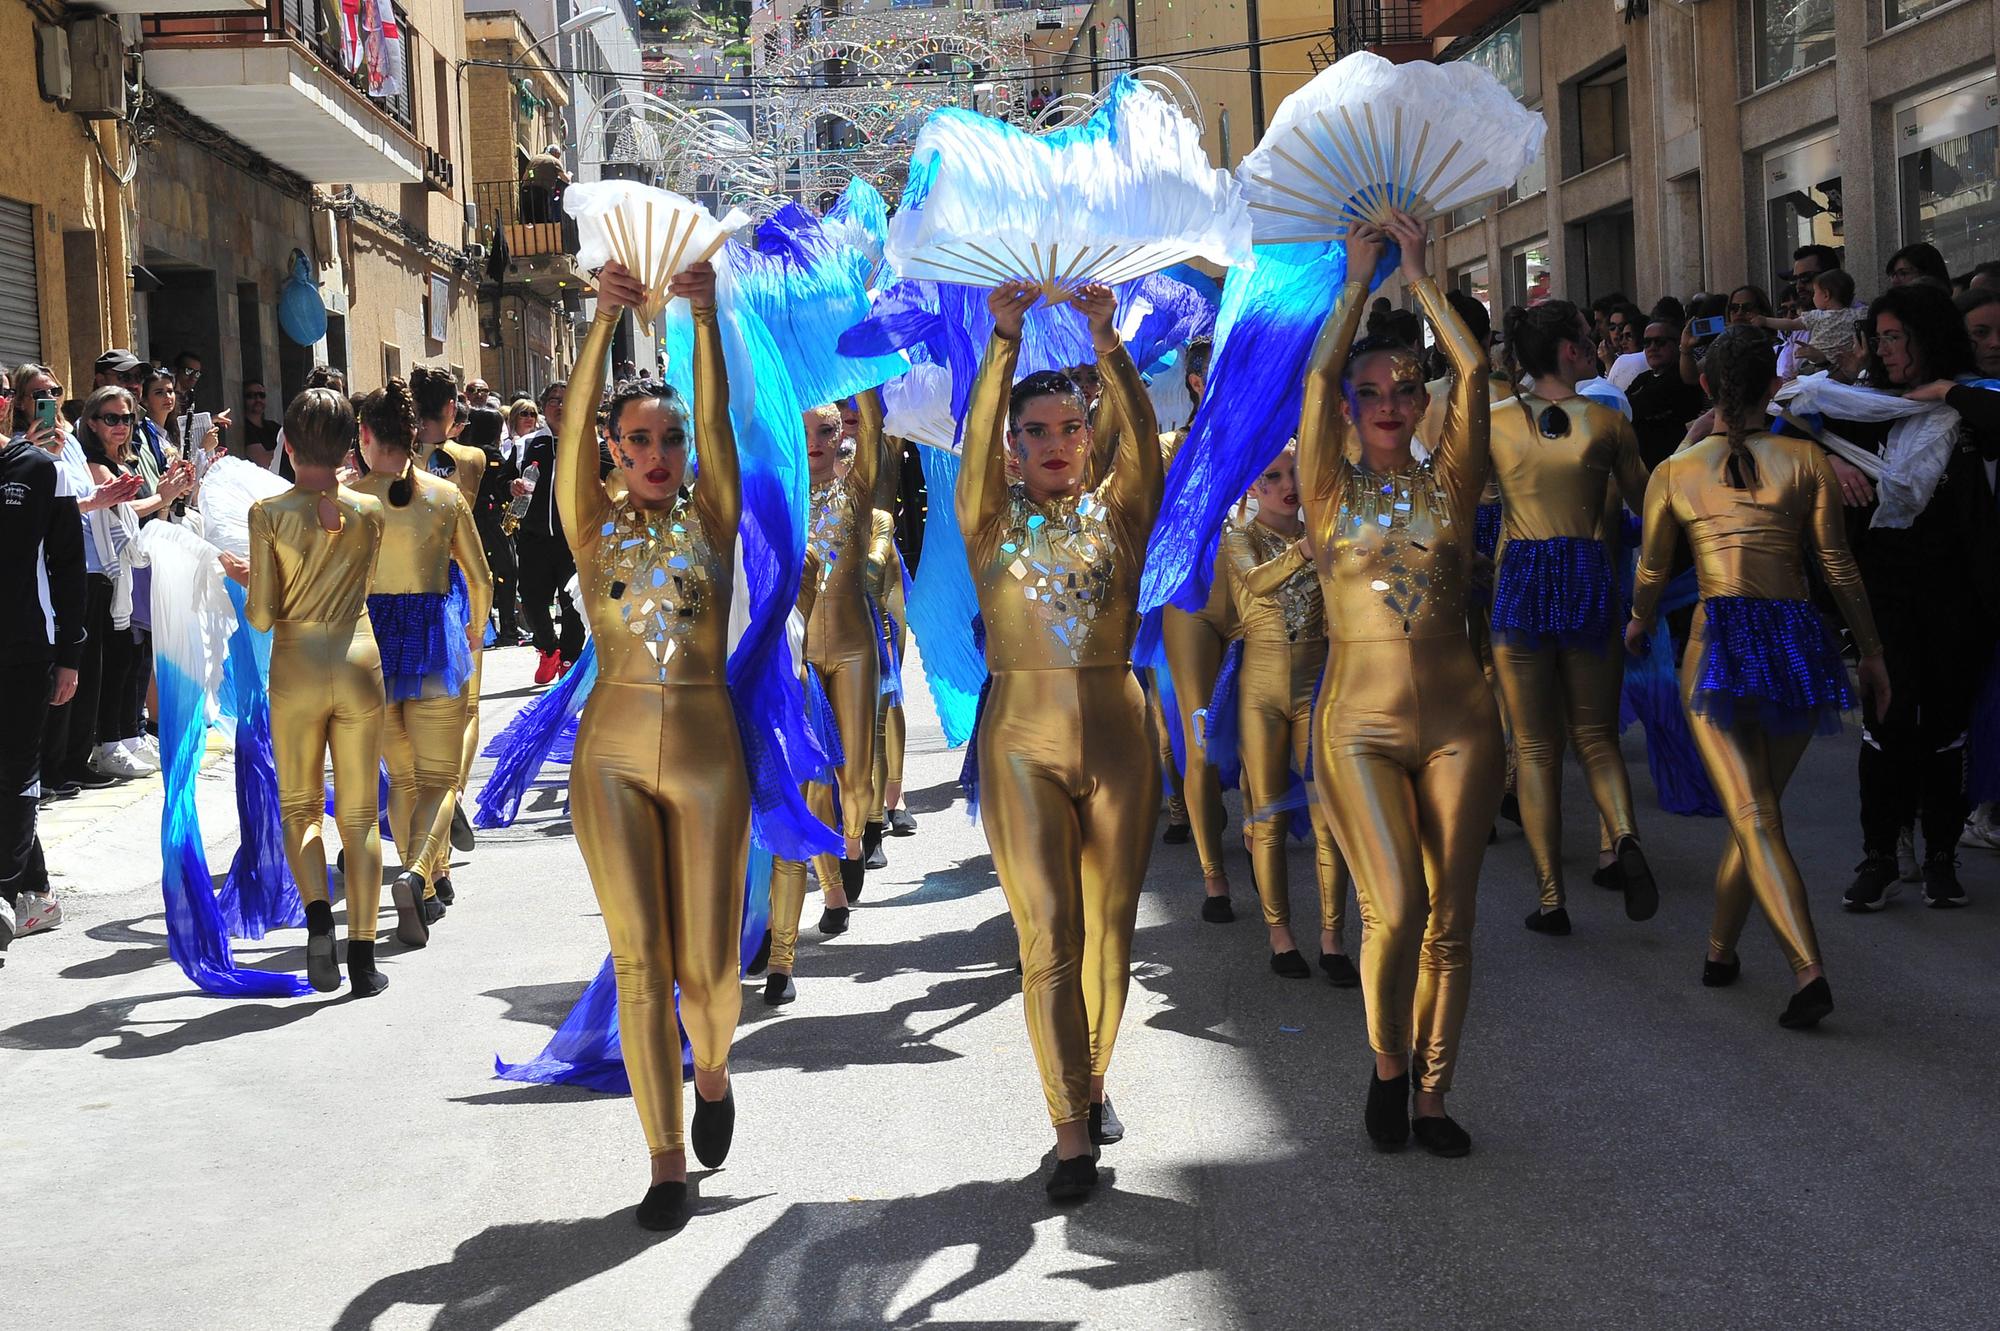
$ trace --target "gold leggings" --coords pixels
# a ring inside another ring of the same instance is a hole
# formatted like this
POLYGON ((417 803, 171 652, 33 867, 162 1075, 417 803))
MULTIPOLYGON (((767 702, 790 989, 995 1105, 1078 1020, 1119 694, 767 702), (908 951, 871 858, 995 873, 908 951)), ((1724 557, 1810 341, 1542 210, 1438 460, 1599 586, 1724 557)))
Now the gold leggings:
POLYGON ((425 897, 435 895, 434 878, 424 871, 440 857, 438 818, 457 782, 463 737, 464 694, 387 703, 385 710, 384 752, 390 772, 390 824, 404 869, 426 875, 425 897))
MULTIPOLYGON (((1292 772, 1305 772, 1310 743, 1314 685, 1328 653, 1324 640, 1284 644, 1246 642, 1238 678, 1240 746, 1246 820, 1281 798, 1288 788, 1292 772)), ((1287 849, 1288 813, 1250 821, 1251 855, 1266 926, 1290 924, 1287 849)), ((1315 836, 1315 866, 1319 892, 1321 928, 1339 937, 1343 929, 1347 874, 1322 806, 1316 798, 1309 809, 1315 836)))
POLYGON ((1614 842, 1637 832, 1628 774, 1617 738, 1624 653, 1608 640, 1603 649, 1547 647, 1536 649, 1493 642, 1494 665, 1508 720, 1512 726, 1516 760, 1516 791, 1544 910, 1564 905, 1561 823, 1562 763, 1566 737, 1574 746, 1599 815, 1600 831, 1608 829, 1614 842))
POLYGON ((1169 607, 1162 614, 1162 636, 1183 733, 1185 761, 1181 784, 1202 872, 1206 878, 1222 875, 1222 836, 1226 819, 1218 777, 1206 759, 1195 728, 1194 711, 1208 706, 1228 643, 1204 619, 1169 607))
POLYGON ((1412 1055, 1412 1081, 1424 1091, 1448 1091, 1468 1000, 1478 872, 1500 799, 1504 761, 1497 713, 1470 645, 1462 633, 1423 638, 1345 642, 1331 647, 1318 715, 1316 785, 1355 881, 1362 922, 1361 966, 1371 1046, 1380 1055, 1412 1055))
MULTIPOLYGON (((873 810, 872 821, 885 822, 887 808, 887 788, 892 785, 900 787, 903 781, 906 740, 906 722, 903 705, 884 701, 877 704, 872 790, 873 810)), ((903 624, 897 622, 895 646, 897 662, 902 662, 906 637, 903 624)))
POLYGON ((858 839, 870 818, 874 787, 874 737, 880 694, 880 664, 871 639, 866 652, 811 660, 810 667, 817 673, 832 708, 840 736, 844 759, 837 773, 838 794, 842 820, 841 835, 858 839))
MULTIPOLYGON (((771 923, 772 945, 768 964, 769 970, 790 975, 794 970, 797 937, 807 889, 807 861, 776 859, 773 864, 771 888, 771 923)), ((835 800, 833 786, 823 783, 809 783, 803 789, 806 803, 813 814, 828 825, 832 825, 835 800)), ((838 862, 832 854, 821 854, 813 858, 812 867, 821 884, 839 880, 838 862)))
POLYGON ((328 901, 323 825, 325 763, 330 750, 334 773, 336 821, 346 859, 347 932, 350 940, 374 940, 382 878, 377 775, 382 749, 384 702, 379 652, 365 617, 352 624, 277 623, 273 633, 270 698, 272 739, 287 862, 305 903, 328 901))
POLYGON ((1026 1020, 1051 1119, 1058 1126, 1088 1117, 1091 1078, 1108 1070, 1127 994, 1131 940, 1159 804, 1159 774, 1150 757, 1140 689, 1126 666, 1005 671, 994 674, 978 741, 982 821, 1019 939, 1026 1020))
MULTIPOLYGON (((1809 744, 1811 733, 1773 734, 1753 723, 1726 728, 1688 708, 1689 728, 1733 833, 1718 869, 1710 946, 1727 957, 1734 954, 1753 899, 1761 905, 1794 972, 1820 964, 1821 958, 1803 881, 1785 838, 1781 807, 1783 792, 1809 744)), ((1683 663, 1683 702, 1691 696, 1705 653, 1704 617, 1698 614, 1683 663)))
POLYGON ((1147 722, 1150 742, 1155 748, 1165 784, 1168 818, 1170 823, 1185 824, 1189 821, 1187 807, 1183 798, 1181 773, 1173 755, 1171 735, 1163 701, 1163 693, 1158 681, 1162 672, 1156 669, 1152 671, 1154 686, 1146 690, 1147 722))
POLYGON ((437 823, 434 828, 435 854, 423 871, 428 884, 449 875, 452 850, 450 832, 455 813, 463 797, 473 763, 478 751, 480 701, 483 672, 483 650, 473 650, 472 667, 464 693, 465 703, 464 736, 457 782, 440 807, 437 823))
POLYGON ((614 965, 623 1056, 647 1143, 654 1155, 683 1147, 682 1065, 674 999, 679 985, 679 1017, 701 1071, 725 1068, 741 1005, 739 940, 748 849, 749 785, 730 697, 725 685, 647 684, 599 680, 581 718, 570 780, 574 828, 606 925, 614 965))

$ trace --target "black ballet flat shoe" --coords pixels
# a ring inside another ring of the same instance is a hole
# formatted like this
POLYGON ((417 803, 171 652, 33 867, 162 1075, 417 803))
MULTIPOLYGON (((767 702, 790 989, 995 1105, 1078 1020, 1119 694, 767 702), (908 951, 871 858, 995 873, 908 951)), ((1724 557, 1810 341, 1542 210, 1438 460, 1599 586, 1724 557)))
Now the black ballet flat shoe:
POLYGON ((1310 977, 1310 968, 1296 948, 1282 953, 1273 954, 1270 958, 1270 965, 1273 972, 1280 977, 1288 979, 1305 979, 1310 977))
POLYGON ((374 940, 349 940, 347 952, 347 967, 351 992, 355 998, 368 998, 378 995, 389 986, 388 977, 376 969, 374 962, 374 940))
POLYGON ((1416 1117, 1411 1122, 1411 1132, 1418 1144, 1433 1155, 1444 1158, 1459 1158, 1468 1155, 1473 1145, 1469 1134, 1454 1120, 1447 1115, 1430 1117, 1416 1117))
POLYGON ((1175 845, 1181 845, 1189 843, 1191 839, 1191 824, 1183 822, 1168 822, 1162 838, 1164 844, 1175 845))
POLYGON ((1704 957, 1701 981, 1704 987, 1718 988, 1732 986, 1740 977, 1741 971, 1740 955, 1725 962, 1720 962, 1704 957))
POLYGON ((782 1006, 794 1002, 798 994, 791 975, 774 972, 767 978, 762 999, 767 1006, 774 1007, 782 1006))
POLYGON ((721 1100, 713 1102, 702 1097, 697 1088, 695 1095, 695 1107, 689 1134, 689 1144, 698 1161, 705 1167, 713 1169, 721 1166, 727 1158, 733 1138, 735 1111, 732 1083, 721 1100))
POLYGON ((772 944, 772 933, 767 927, 763 933, 761 940, 746 969, 746 974, 753 977, 763 974, 768 967, 772 944))
POLYGON ((846 933, 849 927, 850 907, 825 908, 818 924, 818 930, 823 936, 831 937, 846 933))
POLYGON ((1626 917, 1633 921, 1644 921, 1655 916, 1659 905, 1659 894, 1655 879, 1635 837, 1628 836, 1618 845, 1616 863, 1624 892, 1626 917))
POLYGON ((427 946, 429 935, 428 921, 423 906, 424 879, 418 874, 406 872, 398 875, 391 887, 392 903, 397 914, 396 939, 407 948, 418 949, 427 946))
POLYGON ((866 867, 865 859, 843 859, 838 861, 843 888, 850 906, 858 902, 864 891, 866 867))
POLYGON ((1201 920, 1214 924, 1232 923, 1236 918, 1230 896, 1205 896, 1201 909, 1201 920))
POLYGON ((308 930, 306 971, 309 983, 314 991, 324 993, 337 991, 341 984, 341 975, 335 952, 334 922, 330 903, 316 901, 305 907, 308 930))
POLYGON ((1796 991, 1785 1010, 1778 1018, 1779 1024, 1786 1029, 1800 1030, 1812 1028, 1833 1011, 1834 1006, 1829 985, 1823 976, 1796 991))
POLYGON ((1499 810, 1499 815, 1518 826, 1524 825, 1517 795, 1513 791, 1504 793, 1499 810))
POLYGON ((685 1226, 691 1213, 688 1185, 685 1181, 656 1183, 650 1187, 638 1207, 635 1218, 639 1227, 656 1232, 676 1232, 685 1226))
POLYGON ((438 879, 434 886, 436 900, 444 907, 450 907, 455 905, 455 889, 449 876, 443 876, 438 879))
POLYGON ((880 822, 870 822, 865 824, 862 842, 864 870, 886 869, 888 862, 882 845, 885 832, 885 824, 880 822))
POLYGON ((1611 863, 1600 866, 1592 872, 1591 882, 1598 887, 1611 890, 1618 890, 1624 888, 1624 878, 1618 863, 1615 859, 1611 863))
POLYGON ((913 816, 904 808, 889 810, 887 816, 887 830, 889 835, 895 837, 907 837, 916 835, 918 828, 913 816))
MULTIPOLYGON (((434 887, 427 891, 420 890, 420 904, 425 924, 430 927, 443 919, 446 914, 448 903, 437 894, 434 887)), ((419 883, 426 881, 418 876, 419 883)))
POLYGON ((1110 1145, 1120 1142, 1125 1134, 1125 1129, 1107 1095, 1103 1101, 1093 1103, 1090 1107, 1088 1121, 1088 1131, 1091 1142, 1096 1146, 1110 1145))
POLYGON ((454 849, 462 853, 468 853, 474 850, 476 846, 475 832, 467 817, 461 800, 454 803, 454 807, 449 836, 450 842, 454 849))
POLYGON ((1058 1160, 1045 1185, 1045 1192, 1050 1202, 1066 1202, 1082 1200, 1093 1191, 1098 1181, 1096 1162, 1092 1155, 1086 1154, 1066 1159, 1058 1160))
POLYGON ((1554 911, 1543 912, 1538 909, 1526 916, 1525 925, 1531 931, 1553 936, 1569 936, 1572 931, 1572 925, 1565 907, 1558 907, 1554 911))
POLYGON ((344 884, 346 876, 345 871, 345 853, 344 848, 337 853, 336 860, 335 871, 339 876, 344 884))
POLYGON ((1412 1129, 1409 1110, 1410 1078, 1407 1072, 1385 1081, 1372 1073, 1364 1116, 1367 1134, 1377 1150, 1385 1152, 1399 1151, 1407 1144, 1412 1129))
POLYGON ((1337 988, 1354 988, 1360 986, 1360 976, 1352 962, 1344 953, 1323 953, 1319 960, 1320 968, 1330 985, 1337 988))

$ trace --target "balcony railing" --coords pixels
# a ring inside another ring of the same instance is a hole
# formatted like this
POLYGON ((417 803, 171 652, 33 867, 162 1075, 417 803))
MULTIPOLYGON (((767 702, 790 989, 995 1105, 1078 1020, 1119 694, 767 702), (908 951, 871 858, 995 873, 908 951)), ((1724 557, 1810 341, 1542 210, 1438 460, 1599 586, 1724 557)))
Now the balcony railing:
POLYGON ((1344 21, 1337 25, 1335 35, 1341 55, 1357 50, 1425 42, 1422 6, 1419 0, 1351 0, 1345 7, 1344 21))
POLYGON ((407 131, 413 129, 411 81, 413 34, 408 18, 397 10, 398 37, 392 40, 364 33, 358 42, 347 43, 342 32, 328 25, 318 0, 268 0, 263 12, 144 16, 141 24, 147 48, 238 47, 253 43, 292 42, 306 49, 323 65, 366 97, 407 131))
POLYGON ((547 192, 521 181, 488 181, 474 184, 474 199, 481 227, 497 226, 511 258, 516 259, 575 254, 578 242, 574 220, 559 216, 558 204, 547 192))

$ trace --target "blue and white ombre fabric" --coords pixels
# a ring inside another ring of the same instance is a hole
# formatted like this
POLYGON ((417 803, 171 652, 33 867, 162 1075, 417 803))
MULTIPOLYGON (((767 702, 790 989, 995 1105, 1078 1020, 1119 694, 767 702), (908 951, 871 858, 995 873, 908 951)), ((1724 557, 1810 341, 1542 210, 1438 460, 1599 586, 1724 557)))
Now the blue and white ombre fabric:
POLYGON ((509 826, 518 817, 521 801, 548 761, 569 762, 568 755, 556 756, 563 737, 574 733, 574 725, 597 679, 597 657, 594 638, 589 638, 575 663, 552 686, 520 709, 504 728, 487 743, 483 755, 495 759, 495 765, 475 797, 474 827, 485 829, 509 826))
POLYGON ((975 730, 977 707, 988 676, 982 646, 975 642, 971 627, 979 614, 976 592, 953 501, 960 469, 959 456, 926 445, 917 449, 931 499, 926 516, 923 555, 915 572, 906 605, 909 628, 915 638, 937 715, 950 747, 966 744, 975 730))
POLYGON ((165 801, 161 827, 162 887, 170 956, 202 991, 223 996, 263 998, 300 996, 311 992, 303 974, 271 972, 238 965, 232 955, 229 931, 214 890, 196 810, 195 783, 205 748, 211 701, 222 685, 224 662, 235 613, 218 563, 216 547, 171 521, 146 524, 131 549, 135 561, 150 566, 153 646, 159 702, 158 733, 165 801))
POLYGON ((286 859, 270 723, 268 681, 271 635, 253 629, 244 616, 247 592, 239 584, 225 583, 236 616, 224 666, 224 711, 234 714, 234 769, 236 802, 241 832, 239 846, 217 900, 230 936, 259 940, 273 929, 305 925, 302 900, 286 859))

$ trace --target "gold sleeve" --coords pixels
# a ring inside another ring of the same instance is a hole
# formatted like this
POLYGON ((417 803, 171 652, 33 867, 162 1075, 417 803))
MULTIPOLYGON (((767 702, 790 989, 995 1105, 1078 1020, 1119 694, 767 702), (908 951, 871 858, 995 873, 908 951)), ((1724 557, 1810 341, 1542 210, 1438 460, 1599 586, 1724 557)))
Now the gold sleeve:
POLYGON ((1100 397, 1092 427, 1092 446, 1090 451, 1087 487, 1094 488, 1109 474, 1116 458, 1120 435, 1124 427, 1118 413, 1116 397, 1104 392, 1100 397))
POLYGON ((1619 412, 1613 441, 1614 449, 1612 473, 1624 502, 1634 513, 1643 513, 1649 488, 1649 473, 1639 450, 1635 432, 1631 423, 1619 412))
POLYGON ((1009 399, 1020 348, 1019 342, 995 331, 989 341, 969 403, 962 433, 962 463, 954 499, 961 531, 970 542, 1004 514, 1007 498, 1005 455, 1009 399))
POLYGON ((735 539, 740 529, 742 500, 740 463, 730 415, 730 390, 716 307, 693 309, 694 345, 693 371, 695 400, 693 407, 698 469, 692 497, 714 543, 735 539))
POLYGON ((1283 552, 1267 561, 1259 562, 1248 535, 1240 527, 1230 524, 1224 527, 1221 540, 1223 556, 1237 584, 1250 596, 1261 599, 1274 596, 1293 575, 1311 566, 1298 541, 1291 541, 1283 552))
POLYGON ((1105 398, 1112 400, 1121 426, 1105 496, 1112 507, 1136 518, 1144 530, 1150 529, 1163 495, 1164 473, 1159 445, 1157 418, 1135 363, 1121 340, 1111 351, 1098 353, 1105 398))
POLYGON ((857 520, 863 522, 876 505, 878 481, 882 471, 882 456, 884 445, 884 410, 879 390, 872 388, 855 394, 858 428, 854 460, 846 480, 854 495, 857 520))
POLYGON ((1803 460, 1810 507, 1807 523, 1808 536, 1820 567, 1822 580, 1835 600, 1852 634, 1858 654, 1864 657, 1878 655, 1884 650, 1872 615, 1871 604, 1846 538, 1845 511, 1838 483, 1826 454, 1816 446, 1807 443, 1796 450, 1803 460))
POLYGON ((1458 514, 1470 516, 1483 492, 1490 464, 1490 394, 1487 384, 1485 353, 1446 301, 1434 280, 1427 276, 1413 283, 1413 290, 1430 321, 1452 369, 1452 384, 1438 440, 1433 444, 1434 468, 1446 485, 1458 514))
POLYGON ((888 595, 890 573, 895 567, 896 554, 894 525, 881 510, 877 510, 877 520, 874 524, 866 556, 867 590, 879 602, 888 595))
POLYGON ((460 494, 457 498, 452 545, 452 557, 459 566, 467 584, 469 607, 468 628, 482 637, 492 605, 493 591, 492 576, 471 505, 460 494))
POLYGON ((1366 279, 1356 278, 1346 282, 1314 344, 1305 373, 1300 421, 1297 433, 1297 474, 1302 497, 1321 501, 1333 493, 1346 458, 1346 423, 1339 406, 1341 376, 1368 298, 1366 279))
POLYGON ((248 523, 249 555, 249 580, 246 597, 245 618, 252 628, 260 632, 270 632, 277 619, 280 574, 274 536, 267 510, 261 502, 250 506, 248 523))
MULTIPOLYGON (((576 560, 581 563, 597 540, 610 504, 598 471, 599 454, 595 433, 595 408, 566 412, 555 446, 555 500, 566 537, 576 560)), ((580 404, 595 404, 602 395, 611 341, 617 325, 616 311, 601 308, 577 353, 574 372, 569 382, 568 397, 580 404)))
POLYGON ((1678 537, 1677 520, 1672 512, 1670 478, 1673 459, 1669 458, 1653 471, 1644 496, 1642 511, 1643 525, 1631 612, 1631 617, 1649 630, 1655 620, 1659 596, 1668 579, 1678 537))

